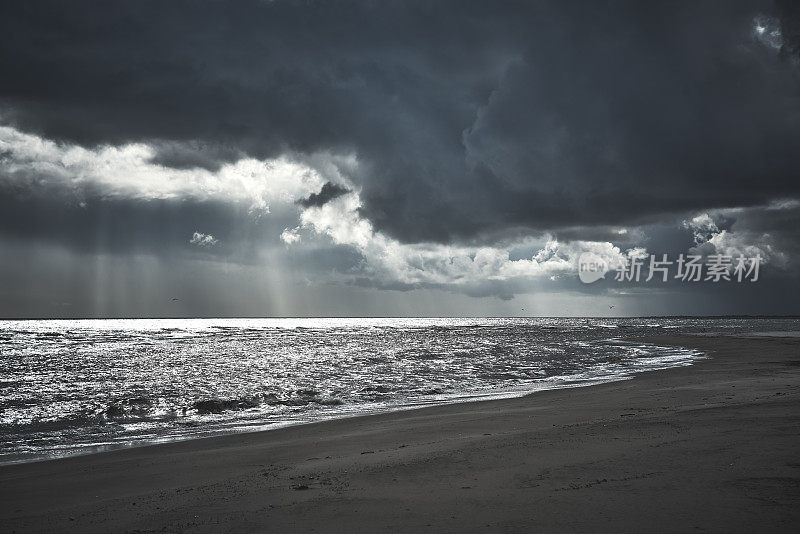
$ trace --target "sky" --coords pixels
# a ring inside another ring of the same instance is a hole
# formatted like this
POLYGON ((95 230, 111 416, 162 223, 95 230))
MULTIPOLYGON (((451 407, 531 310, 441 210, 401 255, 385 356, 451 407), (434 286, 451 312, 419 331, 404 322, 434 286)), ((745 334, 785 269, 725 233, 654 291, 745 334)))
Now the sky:
POLYGON ((800 5, 790 1, 645 2, 635 1, 203 1, 3 2, 0 15, 0 317, 435 316, 546 316, 800 314, 800 67, 800 5), (677 259, 696 255, 706 269, 698 282, 681 278, 677 259), (590 284, 578 274, 587 257, 605 266, 609 273, 590 284), (650 258, 664 259, 671 261, 665 282, 660 273, 647 281, 650 258), (727 279, 706 279, 709 263, 724 262, 727 279), (641 279, 619 279, 616 272, 643 263, 641 279), (748 262, 743 273, 733 269, 739 257, 748 262))

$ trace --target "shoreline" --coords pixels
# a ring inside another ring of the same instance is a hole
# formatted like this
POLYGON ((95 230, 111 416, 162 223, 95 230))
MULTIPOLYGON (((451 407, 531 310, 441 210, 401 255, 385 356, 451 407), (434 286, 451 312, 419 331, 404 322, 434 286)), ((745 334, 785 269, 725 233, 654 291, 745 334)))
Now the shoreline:
POLYGON ((453 405, 489 402, 503 400, 521 398, 550 391, 597 386, 603 384, 619 382, 632 379, 639 374, 662 371, 689 365, 655 369, 608 379, 594 379, 564 384, 554 387, 522 392, 459 396, 447 401, 415 405, 399 404, 381 411, 334 415, 316 420, 292 422, 279 422, 253 426, 264 426, 256 430, 251 430, 211 431, 206 435, 190 435, 171 437, 166 437, 162 440, 146 441, 108 445, 86 446, 86 452, 68 453, 62 456, 49 456, 35 457, 6 461, 0 460, 0 467, 15 465, 66 460, 75 457, 82 457, 114 452, 129 449, 138 449, 148 447, 156 447, 183 442, 227 437, 248 434, 259 434, 283 429, 357 418, 364 418, 453 405))
POLYGON ((627 529, 741 531, 751 530, 794 531, 800 524, 800 464, 795 456, 800 444, 800 338, 784 334, 780 336, 659 336, 644 341, 695 348, 711 356, 691 365, 635 374, 632 379, 589 386, 546 390, 518 397, 430 406, 416 409, 342 418, 263 431, 223 435, 0 466, 0 523, 5 531, 126 531, 130 529, 180 531, 256 530, 329 531, 390 529, 404 531, 490 531, 627 529))
MULTIPOLYGON (((641 374, 695 365, 708 358, 708 354, 688 348, 672 345, 687 351, 686 356, 692 358, 690 363, 674 363, 667 367, 628 372, 627 374, 611 375, 585 379, 573 378, 583 373, 572 375, 562 375, 551 381, 539 381, 520 386, 481 391, 469 391, 450 395, 446 399, 427 402, 389 404, 373 411, 335 413, 315 419, 302 421, 277 421, 273 423, 254 423, 248 426, 257 427, 251 430, 246 426, 223 429, 211 429, 204 433, 176 435, 165 435, 159 438, 136 440, 111 444, 78 446, 62 455, 38 455, 14 458, 12 454, 7 461, 0 455, 0 467, 11 465, 64 460, 68 458, 105 453, 128 449, 155 446, 159 446, 187 441, 200 440, 245 434, 268 432, 290 427, 309 425, 345 419, 383 415, 450 405, 520 398, 548 391, 596 386, 602 384, 618 382, 632 379, 641 374)), ((629 338, 620 337, 618 341, 625 342, 633 340, 646 342, 646 338, 629 338)), ((651 344, 654 349, 662 349, 667 347, 651 344)))

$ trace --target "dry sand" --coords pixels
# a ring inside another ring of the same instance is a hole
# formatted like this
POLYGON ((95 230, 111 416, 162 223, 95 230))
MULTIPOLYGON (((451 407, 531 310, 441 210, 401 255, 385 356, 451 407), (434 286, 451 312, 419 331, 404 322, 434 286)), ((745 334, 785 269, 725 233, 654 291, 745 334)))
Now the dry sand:
POLYGON ((271 431, 128 449, 60 460, 0 467, 0 531, 171 532, 315 531, 320 532, 556 532, 589 531, 626 532, 800 532, 800 339, 794 336, 752 337, 673 337, 654 340, 707 350, 713 357, 690 367, 647 373, 627 381, 582 388, 544 392, 522 398, 462 404, 320 423, 271 431))

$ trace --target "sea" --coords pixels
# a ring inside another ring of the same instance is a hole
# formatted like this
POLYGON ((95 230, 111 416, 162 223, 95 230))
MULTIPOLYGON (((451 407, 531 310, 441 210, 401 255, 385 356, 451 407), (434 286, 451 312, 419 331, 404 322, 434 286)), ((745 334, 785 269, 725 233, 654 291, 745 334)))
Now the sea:
POLYGON ((643 342, 636 337, 688 333, 735 333, 800 330, 799 318, 383 318, 28 320, 0 321, 0 463, 40 460, 119 448, 223 434, 265 430, 324 420, 450 403, 519 396, 547 389, 577 387, 630 378, 641 372, 690 365, 708 356, 697 351, 643 342))

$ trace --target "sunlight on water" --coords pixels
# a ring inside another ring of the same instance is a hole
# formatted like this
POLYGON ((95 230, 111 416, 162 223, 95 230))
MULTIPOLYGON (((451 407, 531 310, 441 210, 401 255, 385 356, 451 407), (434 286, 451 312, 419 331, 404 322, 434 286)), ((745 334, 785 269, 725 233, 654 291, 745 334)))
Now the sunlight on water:
POLYGON ((702 355, 686 350, 621 340, 635 336, 683 332, 799 329, 797 319, 461 319, 328 318, 324 319, 205 319, 0 321, 0 461, 44 457, 124 445, 186 438, 217 433, 267 428, 334 417, 441 403, 521 394, 540 389, 573 386, 627 377, 636 372, 689 364, 702 355))

